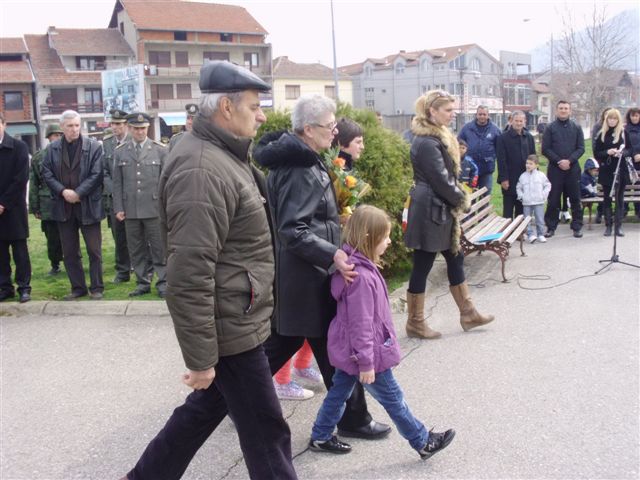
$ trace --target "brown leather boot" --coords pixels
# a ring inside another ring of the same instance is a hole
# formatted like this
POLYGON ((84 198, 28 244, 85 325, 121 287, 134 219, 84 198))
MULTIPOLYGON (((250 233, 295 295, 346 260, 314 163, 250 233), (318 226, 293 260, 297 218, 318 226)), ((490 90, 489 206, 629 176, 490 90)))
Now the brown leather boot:
POLYGON ((450 286, 450 290, 460 312, 460 323, 464 331, 467 331, 473 328, 487 324, 493 321, 495 317, 492 315, 483 315, 478 312, 472 303, 467 284, 466 281, 461 284, 454 286, 450 286))
POLYGON ((424 309, 425 293, 415 294, 408 292, 407 293, 408 317, 406 327, 406 332, 408 337, 427 339, 435 339, 440 337, 441 333, 434 330, 429 327, 424 317, 424 309))

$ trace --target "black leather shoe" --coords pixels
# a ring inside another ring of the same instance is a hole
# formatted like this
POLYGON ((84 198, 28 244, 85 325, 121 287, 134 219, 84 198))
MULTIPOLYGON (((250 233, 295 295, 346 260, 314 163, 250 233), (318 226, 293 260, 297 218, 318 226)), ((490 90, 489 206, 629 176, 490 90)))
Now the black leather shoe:
POLYGON ((102 300, 104 296, 102 292, 91 292, 89 295, 92 301, 93 300, 102 300))
POLYGON ((26 293, 21 293, 19 297, 19 302, 21 303, 25 303, 31 300, 31 298, 30 294, 25 292, 26 293))
POLYGON ((554 236, 555 232, 555 230, 550 230, 552 229, 548 230, 547 231, 544 236, 547 238, 550 238, 554 236))
POLYGON ((130 281, 130 277, 122 277, 116 276, 112 281, 113 284, 117 284, 129 282, 130 281))
POLYGON ((54 276, 60 273, 60 267, 56 265, 57 266, 52 266, 51 270, 47 273, 47 275, 52 276, 54 276))
POLYGON ((612 227, 610 226, 606 226, 605 231, 603 235, 606 236, 611 236, 612 234, 612 227))
POLYGON ((130 296, 128 297, 132 297, 141 296, 150 293, 150 288, 147 287, 147 288, 138 287, 133 291, 128 294, 130 296))
POLYGON ((338 434, 341 436, 354 438, 369 439, 371 440, 385 438, 392 430, 390 426, 373 420, 367 425, 351 430, 338 429, 338 434))
POLYGON ((88 293, 86 292, 84 293, 72 293, 67 295, 62 298, 63 301, 73 301, 85 296, 87 296, 88 293))
POLYGON ((619 237, 623 237, 625 236, 623 231, 622 227, 619 227, 615 229, 615 235, 619 237))
POLYGON ((439 451, 447 447, 451 442, 455 436, 455 432, 452 428, 446 431, 441 433, 430 431, 428 440, 425 446, 420 450, 418 452, 423 460, 425 460, 429 458, 439 451))
POLYGON ((582 229, 578 229, 573 231, 573 237, 578 238, 582 238, 583 236, 583 234, 581 230, 582 229))
POLYGON ((309 440, 309 449, 315 451, 320 452, 324 452, 338 454, 343 454, 350 453, 352 449, 350 445, 342 442, 338 440, 336 436, 332 436, 328 441, 309 440))
POLYGON ((161 299, 165 299, 166 297, 166 292, 164 291, 158 291, 158 295, 161 299))

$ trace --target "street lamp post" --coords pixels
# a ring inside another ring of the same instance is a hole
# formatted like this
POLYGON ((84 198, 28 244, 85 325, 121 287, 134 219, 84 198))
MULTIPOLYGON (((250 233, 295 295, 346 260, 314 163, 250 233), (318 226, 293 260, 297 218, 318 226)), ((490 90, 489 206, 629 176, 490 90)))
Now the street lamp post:
POLYGON ((330 4, 331 8, 331 16, 332 32, 333 54, 334 85, 335 95, 335 101, 338 102, 339 100, 339 92, 338 75, 336 53, 335 28, 334 27, 334 19, 333 0, 331 0, 330 4))
MULTIPOLYGON (((464 66, 462 64, 461 59, 458 66, 459 76, 459 82, 460 100, 459 104, 460 116, 459 114, 460 120, 460 125, 463 125, 465 120, 464 115, 465 117, 464 98, 464 80, 463 76, 464 72, 463 70, 464 66)), ((458 58, 459 60, 462 52, 461 48, 458 48, 458 58)))

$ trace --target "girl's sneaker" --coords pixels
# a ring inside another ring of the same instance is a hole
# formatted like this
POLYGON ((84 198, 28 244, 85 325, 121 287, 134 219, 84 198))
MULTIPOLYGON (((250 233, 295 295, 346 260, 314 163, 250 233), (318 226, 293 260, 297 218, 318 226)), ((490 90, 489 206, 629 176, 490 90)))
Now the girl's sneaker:
POLYGON ((314 392, 303 388, 298 384, 296 382, 292 381, 286 384, 279 384, 274 379, 274 386, 277 396, 281 400, 306 400, 311 398, 314 396, 314 392))
POLYGON ((323 384, 323 378, 321 374, 315 369, 311 367, 302 369, 294 368, 292 374, 301 379, 306 380, 311 383, 323 384))
POLYGON ((529 243, 533 244, 538 238, 535 234, 531 234, 528 239, 529 243))
POLYGON ((541 243, 546 243, 547 240, 544 235, 540 235, 538 238, 538 241, 541 243))

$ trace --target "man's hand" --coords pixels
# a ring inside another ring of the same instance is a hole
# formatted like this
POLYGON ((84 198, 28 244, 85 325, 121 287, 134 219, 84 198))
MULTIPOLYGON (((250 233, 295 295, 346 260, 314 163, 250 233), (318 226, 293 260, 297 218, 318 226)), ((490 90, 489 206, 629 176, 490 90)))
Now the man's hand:
POLYGON ((0 205, 0 215, 2 215, 4 213, 5 209, 6 208, 2 205, 0 205))
POLYGON ((571 165, 569 160, 567 159, 563 159, 558 162, 558 167, 562 170, 569 170, 571 165))
POLYGON ((500 183, 500 184, 503 190, 508 190, 510 185, 509 180, 505 180, 501 182, 500 183))
POLYGON ((125 220, 126 216, 124 211, 120 211, 115 214, 116 219, 121 222, 125 220))
POLYGON ((375 380, 375 372, 372 368, 371 370, 363 372, 360 372, 359 377, 359 379, 360 383, 365 384, 370 384, 374 382, 375 380))
POLYGON ((198 371, 188 370, 183 376, 183 383, 188 386, 195 390, 206 389, 211 385, 215 377, 215 372, 214 368, 210 368, 210 369, 202 371, 198 371))
POLYGON ((347 263, 348 255, 342 249, 338 249, 334 255, 333 259, 336 267, 340 272, 344 279, 346 283, 352 283, 358 273, 354 271, 355 265, 347 263))
POLYGON ((62 195, 65 200, 69 203, 74 204, 80 202, 80 198, 79 196, 74 190, 70 189, 66 189, 62 191, 62 195))
POLYGON ((634 155, 633 160, 634 158, 634 162, 640 162, 640 154, 635 154, 637 155, 634 155))

